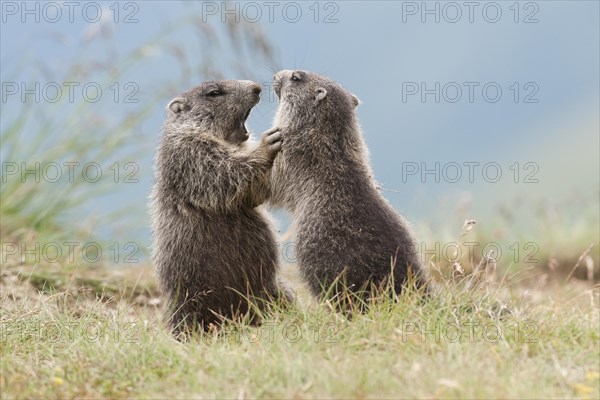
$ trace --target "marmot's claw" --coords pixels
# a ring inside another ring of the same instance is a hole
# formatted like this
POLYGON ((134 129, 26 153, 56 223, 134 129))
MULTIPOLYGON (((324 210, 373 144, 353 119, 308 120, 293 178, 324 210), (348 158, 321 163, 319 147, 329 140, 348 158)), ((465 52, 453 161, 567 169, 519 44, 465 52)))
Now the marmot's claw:
POLYGON ((265 146, 271 157, 273 157, 281 150, 283 141, 283 136, 278 127, 274 127, 267 131, 262 134, 262 145, 265 146))
POLYGON ((268 135, 265 139, 267 144, 272 144, 276 142, 283 140, 281 132, 277 131, 276 131, 273 133, 268 135))
POLYGON ((266 136, 267 136, 279 131, 280 130, 279 127, 274 127, 266 131, 261 135, 266 136))
POLYGON ((273 152, 277 152, 281 150, 282 146, 282 142, 280 141, 279 141, 275 143, 270 145, 269 148, 269 150, 273 152))

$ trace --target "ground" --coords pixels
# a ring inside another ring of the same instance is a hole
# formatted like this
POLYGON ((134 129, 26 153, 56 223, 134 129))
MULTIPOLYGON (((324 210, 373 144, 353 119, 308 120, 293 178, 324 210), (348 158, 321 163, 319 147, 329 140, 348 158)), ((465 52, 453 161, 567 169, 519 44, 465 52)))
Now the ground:
POLYGON ((260 328, 239 322, 183 343, 174 340, 161 321, 163 303, 150 265, 132 268, 96 267, 33 266, 16 262, 3 265, 1 276, 1 398, 350 398, 599 398, 600 375, 599 288, 587 282, 573 279, 567 284, 549 279, 516 282, 478 279, 474 276, 441 282, 430 300, 409 289, 395 301, 380 300, 368 312, 349 319, 310 298, 298 278, 294 266, 286 266, 285 273, 298 291, 299 305, 267 314, 260 328))

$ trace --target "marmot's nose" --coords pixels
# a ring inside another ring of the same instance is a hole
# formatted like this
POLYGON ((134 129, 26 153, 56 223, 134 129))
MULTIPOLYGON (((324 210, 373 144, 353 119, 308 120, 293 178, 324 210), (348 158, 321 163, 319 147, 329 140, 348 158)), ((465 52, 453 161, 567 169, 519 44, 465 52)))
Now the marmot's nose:
POLYGON ((241 80, 243 81, 238 81, 240 85, 240 89, 242 93, 246 94, 250 92, 256 95, 260 94, 262 90, 260 85, 256 82, 249 80, 241 80))
POLYGON ((258 95, 261 93, 262 89, 260 85, 255 82, 251 82, 250 84, 250 88, 251 92, 257 95, 258 95))
POLYGON ((260 86, 258 85, 253 85, 252 88, 252 92, 258 95, 259 94, 260 94, 262 90, 260 86))

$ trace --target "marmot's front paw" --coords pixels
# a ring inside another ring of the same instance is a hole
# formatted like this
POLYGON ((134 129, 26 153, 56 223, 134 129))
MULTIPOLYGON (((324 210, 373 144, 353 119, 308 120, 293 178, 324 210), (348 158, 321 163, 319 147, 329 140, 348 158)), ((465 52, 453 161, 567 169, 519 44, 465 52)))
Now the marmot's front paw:
POLYGON ((261 137, 261 145, 266 151, 270 158, 273 159, 280 150, 281 150, 283 141, 283 137, 278 127, 274 127, 264 132, 261 137))

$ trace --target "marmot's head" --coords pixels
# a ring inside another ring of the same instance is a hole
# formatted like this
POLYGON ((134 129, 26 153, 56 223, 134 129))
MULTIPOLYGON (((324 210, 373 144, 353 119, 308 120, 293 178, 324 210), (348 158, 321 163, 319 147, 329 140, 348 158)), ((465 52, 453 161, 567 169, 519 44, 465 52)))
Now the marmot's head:
POLYGON ((354 109, 360 103, 357 97, 329 78, 308 71, 284 70, 276 73, 274 77, 274 89, 280 101, 276 124, 282 128, 293 126, 333 126, 354 121, 354 109))
POLYGON ((245 141, 250 137, 245 124, 251 110, 258 102, 261 89, 260 85, 252 81, 242 80, 206 81, 199 86, 185 92, 170 102, 167 108, 168 117, 167 124, 183 124, 192 125, 212 134, 221 139, 233 143, 240 143, 245 141))

